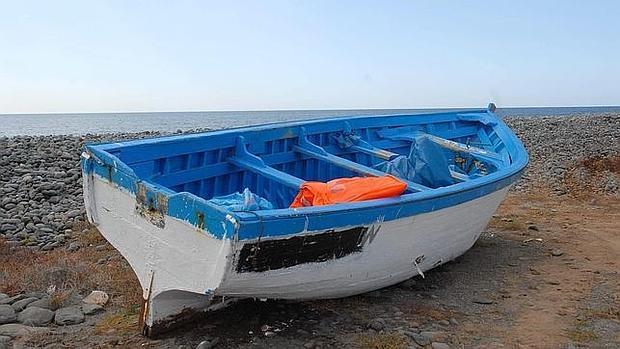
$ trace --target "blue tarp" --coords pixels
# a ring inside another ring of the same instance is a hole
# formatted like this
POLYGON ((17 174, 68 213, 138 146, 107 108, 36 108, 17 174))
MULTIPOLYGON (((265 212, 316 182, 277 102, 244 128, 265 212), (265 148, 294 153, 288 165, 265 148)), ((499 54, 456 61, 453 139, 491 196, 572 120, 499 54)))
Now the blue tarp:
POLYGON ((411 139, 413 141, 409 156, 399 156, 389 161, 384 162, 376 166, 378 170, 391 174, 395 176, 433 188, 451 185, 454 181, 450 173, 448 155, 444 148, 423 136, 418 136, 411 139))
POLYGON ((271 202, 253 193, 246 187, 242 193, 237 192, 232 194, 211 198, 208 202, 227 208, 230 211, 247 211, 266 210, 270 210, 274 208, 271 202))

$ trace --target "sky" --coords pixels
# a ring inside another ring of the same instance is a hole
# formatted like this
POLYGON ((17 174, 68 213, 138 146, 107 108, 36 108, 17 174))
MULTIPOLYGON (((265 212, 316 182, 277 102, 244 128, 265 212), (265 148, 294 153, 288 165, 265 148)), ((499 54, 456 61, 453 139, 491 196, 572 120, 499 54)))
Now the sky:
POLYGON ((304 1, 103 1, 0 1, 0 113, 253 110, 459 107, 478 107, 494 101, 498 106, 547 106, 620 105, 620 1, 329 1, 312 0, 304 1))

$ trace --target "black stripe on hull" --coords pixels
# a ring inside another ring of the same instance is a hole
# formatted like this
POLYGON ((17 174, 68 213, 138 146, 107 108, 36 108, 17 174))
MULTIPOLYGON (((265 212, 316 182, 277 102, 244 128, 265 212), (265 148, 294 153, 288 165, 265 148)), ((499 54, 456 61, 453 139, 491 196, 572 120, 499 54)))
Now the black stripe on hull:
POLYGON ((367 227, 357 227, 340 231, 330 230, 317 234, 290 237, 286 239, 276 239, 244 244, 239 254, 236 271, 240 273, 247 272, 261 272, 291 267, 296 265, 317 262, 323 262, 333 259, 338 259, 356 252, 360 252, 366 240, 365 236, 370 229, 367 227))

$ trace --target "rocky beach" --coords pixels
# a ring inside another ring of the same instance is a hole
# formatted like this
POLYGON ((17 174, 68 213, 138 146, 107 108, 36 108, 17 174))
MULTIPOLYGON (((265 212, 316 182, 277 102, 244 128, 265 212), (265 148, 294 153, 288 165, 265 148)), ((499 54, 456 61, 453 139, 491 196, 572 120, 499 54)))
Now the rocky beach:
POLYGON ((160 136, 159 132, 73 136, 17 136, 0 138, 0 348, 54 347, 201 347, 399 348, 593 347, 612 348, 620 346, 620 278, 618 274, 620 255, 620 113, 505 119, 528 148, 530 165, 473 249, 458 259, 428 273, 426 279, 414 278, 396 286, 343 300, 295 303, 241 301, 218 316, 151 341, 136 334, 140 292, 136 279, 123 258, 86 223, 79 158, 84 143, 160 136), (109 293, 110 303, 87 301, 92 291, 109 293))

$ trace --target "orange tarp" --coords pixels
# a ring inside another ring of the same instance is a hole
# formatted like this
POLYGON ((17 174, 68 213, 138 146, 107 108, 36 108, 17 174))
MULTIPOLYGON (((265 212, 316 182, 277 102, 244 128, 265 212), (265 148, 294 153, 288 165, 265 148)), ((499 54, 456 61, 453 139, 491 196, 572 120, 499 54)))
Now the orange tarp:
POLYGON ((290 207, 294 208, 308 206, 316 206, 369 200, 399 196, 405 191, 408 185, 392 175, 377 177, 363 177, 341 178, 335 179, 326 183, 320 182, 306 182, 301 186, 299 191, 290 207))

